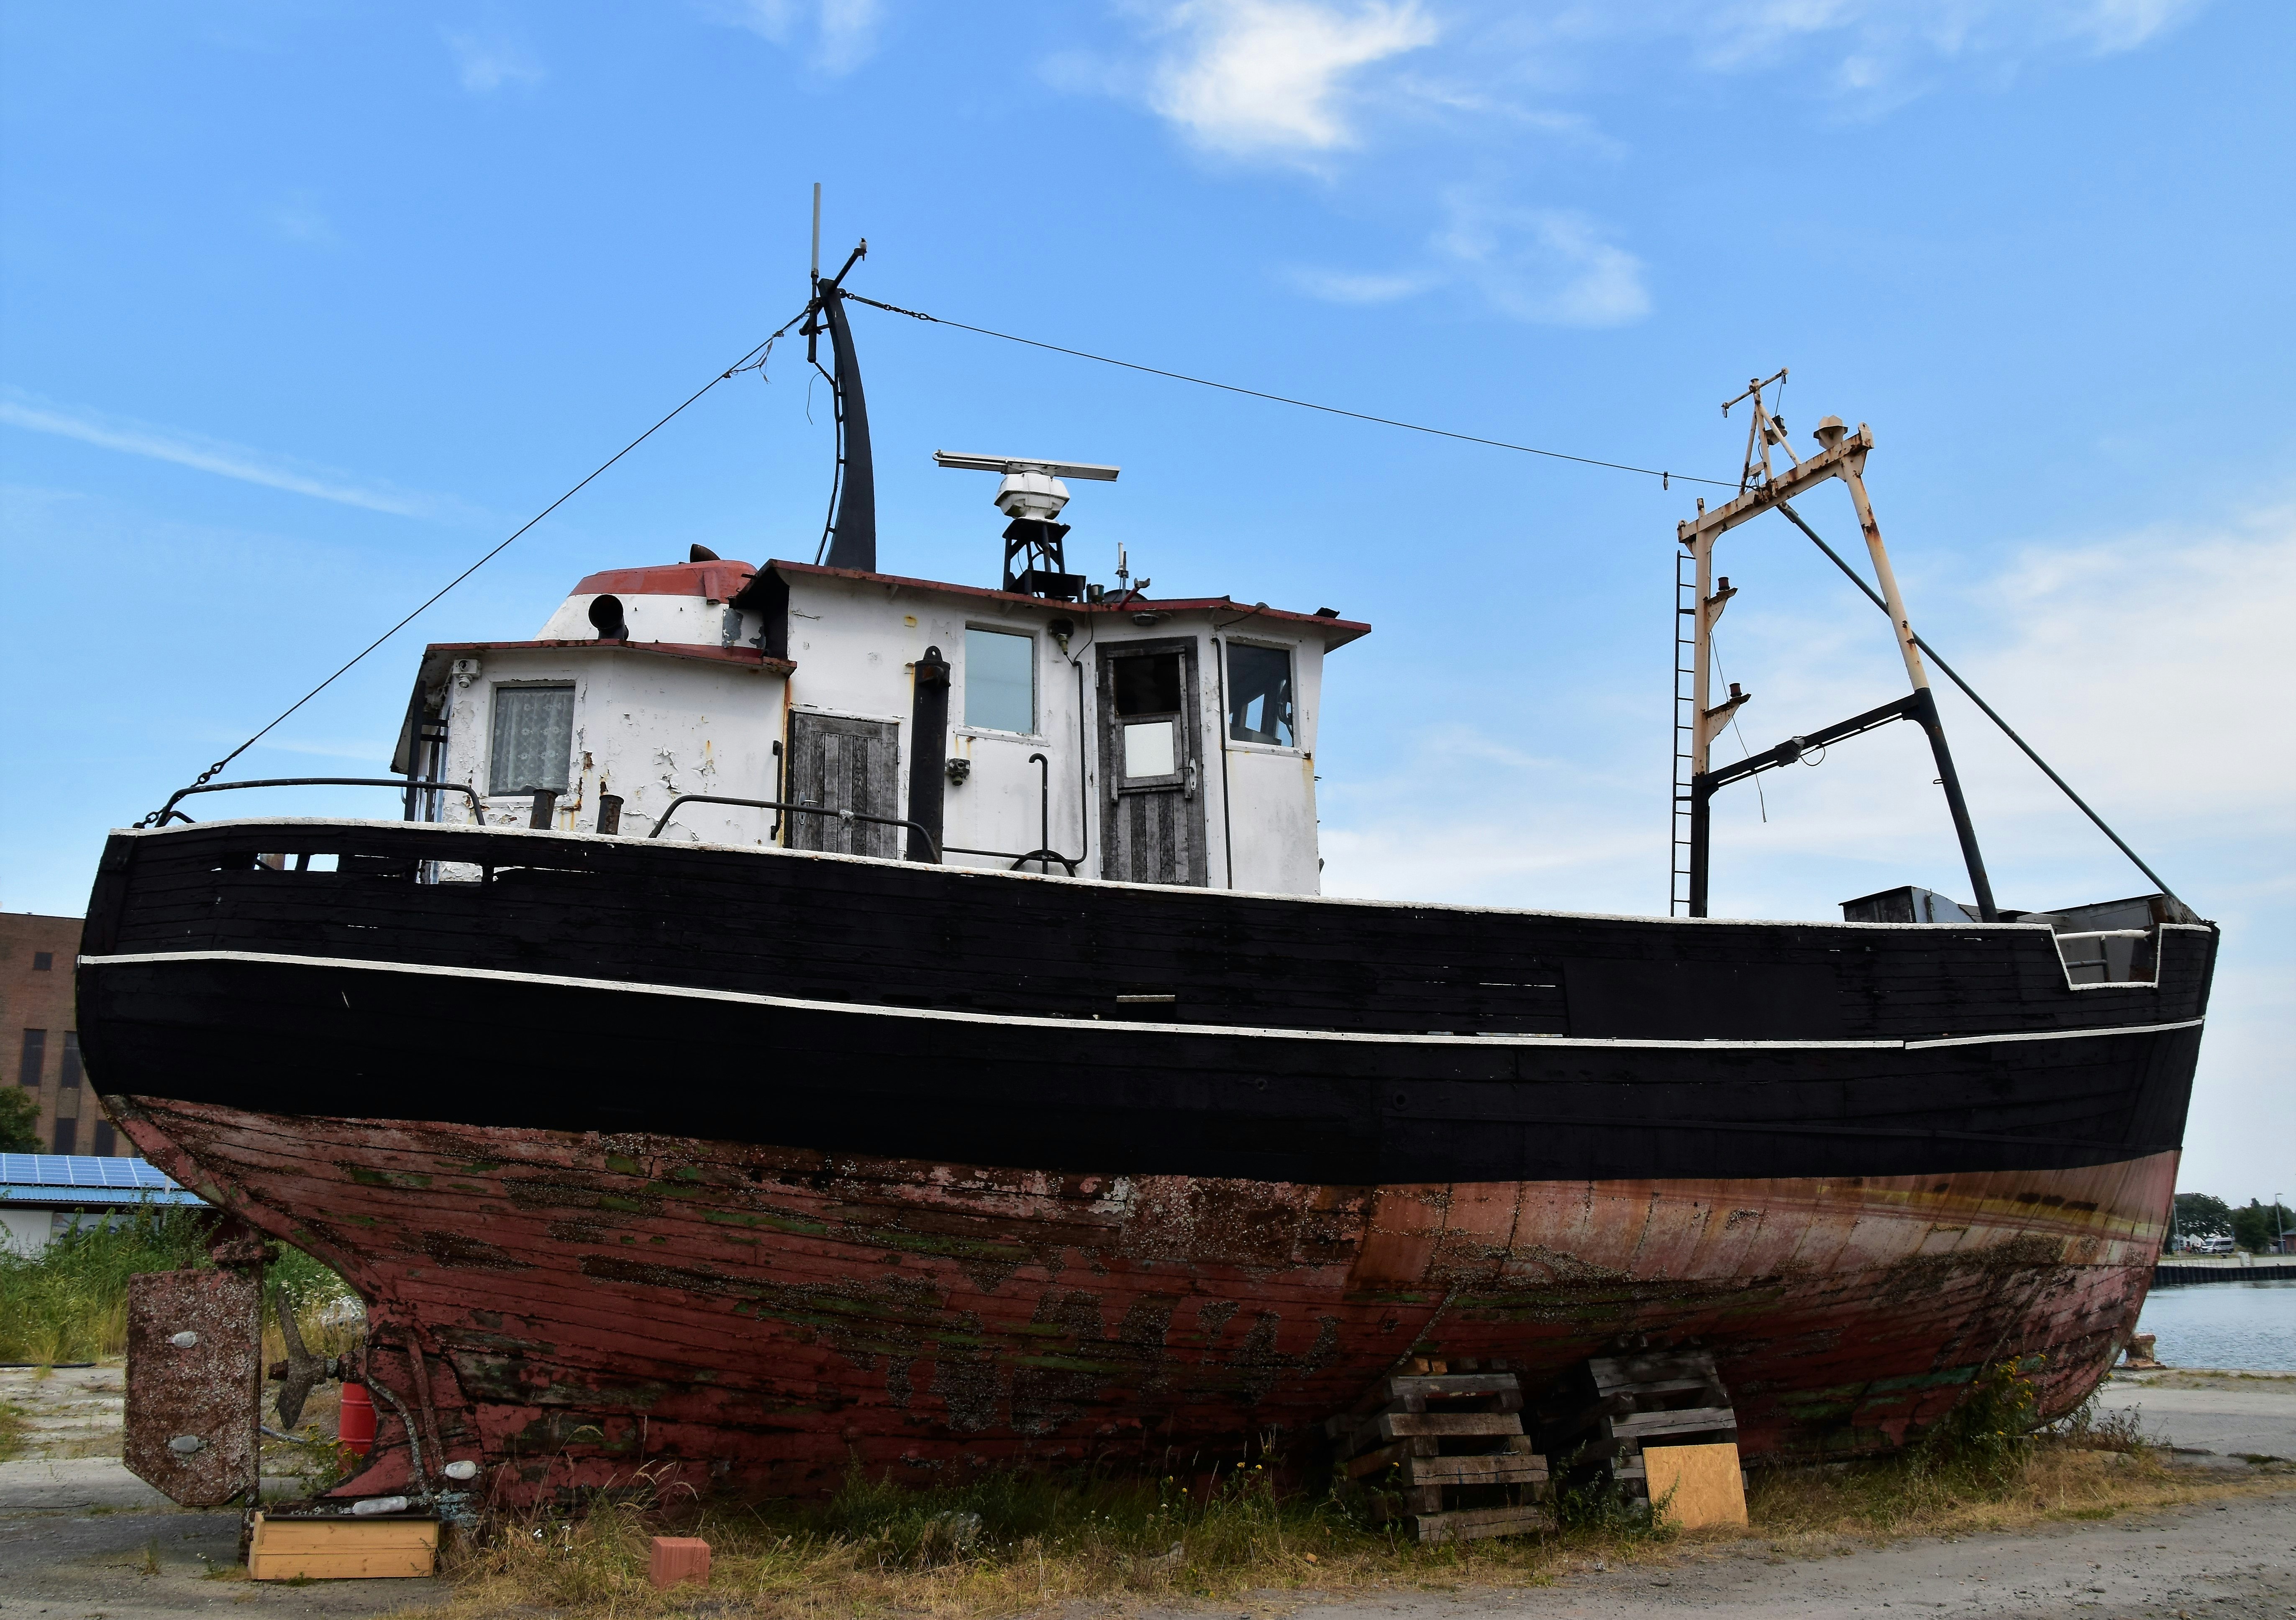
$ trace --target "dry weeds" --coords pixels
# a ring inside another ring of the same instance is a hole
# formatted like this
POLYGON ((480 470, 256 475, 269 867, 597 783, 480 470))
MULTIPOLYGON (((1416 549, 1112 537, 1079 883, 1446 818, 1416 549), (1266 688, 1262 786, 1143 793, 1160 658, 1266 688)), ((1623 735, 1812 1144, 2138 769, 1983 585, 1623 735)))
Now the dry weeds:
POLYGON ((2041 1442, 2013 1466, 1986 1477, 1906 1460, 1756 1474, 1749 1529, 1677 1534, 1629 1525, 1569 1528, 1548 1535, 1423 1549, 1390 1532, 1365 1527, 1341 1502, 1287 1500, 1249 1477, 1199 1501, 1168 1485, 1014 1478, 966 1493, 899 1493, 850 1484, 839 1507, 810 1512, 714 1509, 681 1514, 616 1506, 577 1521, 530 1518, 450 1558, 451 1598, 422 1614, 465 1620, 548 1613, 578 1620, 693 1614, 773 1616, 774 1620, 849 1620, 874 1615, 980 1620, 1086 1603, 1114 1613, 1248 1600, 1261 1608, 1379 1590, 1543 1585, 1584 1564, 1620 1567, 1753 1538, 1781 1557, 1808 1558, 1911 1536, 1956 1536, 2152 1510, 2234 1493, 2291 1488, 2289 1478, 2178 1470, 2150 1450, 2097 1449, 2117 1436, 2095 1432, 2041 1442), (700 1534, 713 1543, 710 1585, 656 1595, 645 1580, 649 1535, 700 1534), (998 1519, 1035 1529, 1000 1537, 998 1519))

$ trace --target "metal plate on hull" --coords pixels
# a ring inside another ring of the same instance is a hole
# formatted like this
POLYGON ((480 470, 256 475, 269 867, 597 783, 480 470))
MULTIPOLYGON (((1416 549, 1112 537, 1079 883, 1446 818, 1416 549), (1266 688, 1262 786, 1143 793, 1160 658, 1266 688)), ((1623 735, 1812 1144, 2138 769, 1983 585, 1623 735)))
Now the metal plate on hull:
POLYGON ((126 1419, 123 1458, 129 1470, 183 1507, 220 1507, 251 1489, 255 1476, 260 1362, 261 1290, 258 1276, 219 1268, 138 1275, 129 1279, 126 1419))

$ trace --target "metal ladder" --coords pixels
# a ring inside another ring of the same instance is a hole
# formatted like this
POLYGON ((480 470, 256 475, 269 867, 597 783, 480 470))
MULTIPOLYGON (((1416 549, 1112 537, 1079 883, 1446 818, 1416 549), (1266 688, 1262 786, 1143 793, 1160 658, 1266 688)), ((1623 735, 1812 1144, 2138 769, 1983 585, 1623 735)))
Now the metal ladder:
POLYGON ((1689 910, 1693 751, 1696 714, 1694 676, 1697 613, 1696 559, 1688 550, 1676 548, 1676 654, 1673 718, 1673 780, 1671 810, 1671 862, 1669 916, 1685 915, 1689 910))

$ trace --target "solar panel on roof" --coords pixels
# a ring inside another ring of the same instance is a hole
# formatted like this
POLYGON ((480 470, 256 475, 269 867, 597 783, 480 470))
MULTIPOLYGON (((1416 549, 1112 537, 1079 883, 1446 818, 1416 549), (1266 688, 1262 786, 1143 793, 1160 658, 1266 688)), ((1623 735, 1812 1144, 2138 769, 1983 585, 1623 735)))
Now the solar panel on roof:
POLYGON ((0 1154, 0 1184, 14 1186, 69 1187, 169 1189, 176 1184, 150 1163, 140 1159, 78 1155, 0 1154))

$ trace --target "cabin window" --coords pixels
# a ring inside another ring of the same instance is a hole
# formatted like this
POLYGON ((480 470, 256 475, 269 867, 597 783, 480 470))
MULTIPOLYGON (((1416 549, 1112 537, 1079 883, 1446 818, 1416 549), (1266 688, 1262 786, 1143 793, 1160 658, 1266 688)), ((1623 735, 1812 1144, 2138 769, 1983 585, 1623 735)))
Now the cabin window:
POLYGON ((1121 737, 1124 777, 1128 780, 1174 777, 1180 769, 1179 711, 1183 708, 1181 657, 1177 653, 1122 657, 1113 661, 1115 708, 1121 737))
POLYGON ((521 794, 538 786, 563 792, 569 778, 574 697, 574 687, 568 685, 501 687, 496 688, 488 793, 493 795, 521 794))
POLYGON ((82 1064, 77 1032, 66 1032, 63 1036, 62 1048, 60 1060, 59 1084, 61 1090, 70 1090, 78 1089, 82 1076, 82 1064))
POLYGON ((967 726, 1029 735, 1037 731, 1035 678, 1036 663, 1034 638, 1027 635, 968 627, 965 646, 964 720, 967 726))
POLYGON ((20 1067, 20 1084, 26 1087, 38 1087, 43 1078, 46 1032, 43 1029, 28 1028, 23 1031, 20 1067))
POLYGON ((1292 654, 1288 649, 1231 643, 1228 648, 1228 693, 1230 737, 1234 740, 1290 747, 1295 745, 1292 654))

